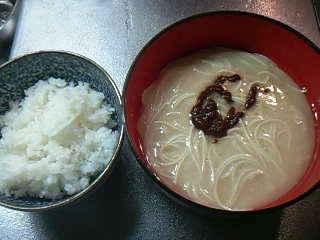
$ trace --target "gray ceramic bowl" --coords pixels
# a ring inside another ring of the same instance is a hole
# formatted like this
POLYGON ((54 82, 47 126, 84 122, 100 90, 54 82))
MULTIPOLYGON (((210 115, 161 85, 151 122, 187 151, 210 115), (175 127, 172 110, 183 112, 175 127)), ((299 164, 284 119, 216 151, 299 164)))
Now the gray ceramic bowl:
POLYGON ((24 96, 24 90, 35 84, 40 79, 46 80, 50 77, 65 79, 68 82, 76 82, 80 81, 89 83, 91 89, 101 92, 105 95, 107 101, 115 108, 114 119, 118 124, 116 128, 119 131, 120 135, 115 152, 108 165, 96 178, 92 179, 89 186, 80 192, 55 201, 31 197, 26 197, 18 199, 11 197, 9 198, 3 195, 0 196, 0 205, 11 208, 21 210, 31 211, 56 208, 66 205, 80 198, 90 192, 103 182, 111 172, 114 166, 123 141, 122 110, 122 105, 119 91, 110 76, 100 67, 92 61, 82 56, 72 53, 57 51, 41 51, 34 53, 28 54, 17 58, 10 61, 0 67, 0 115, 4 114, 9 108, 8 102, 11 100, 21 100, 24 96))

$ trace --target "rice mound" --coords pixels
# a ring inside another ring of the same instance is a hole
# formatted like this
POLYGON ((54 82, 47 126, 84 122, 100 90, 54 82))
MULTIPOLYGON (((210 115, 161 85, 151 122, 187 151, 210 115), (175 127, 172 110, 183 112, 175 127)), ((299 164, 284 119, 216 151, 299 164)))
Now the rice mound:
POLYGON ((20 102, 10 103, 11 110, 4 115, 0 116, 0 120, 2 139, 0 139, 0 193, 17 198, 28 195, 34 197, 53 199, 58 199, 66 195, 71 195, 80 191, 87 187, 90 182, 90 178, 95 176, 105 168, 111 159, 119 138, 119 132, 111 130, 117 125, 111 117, 115 109, 106 102, 102 93, 92 90, 87 83, 80 82, 76 85, 61 79, 49 78, 48 81, 40 81, 25 91, 26 97, 20 102))

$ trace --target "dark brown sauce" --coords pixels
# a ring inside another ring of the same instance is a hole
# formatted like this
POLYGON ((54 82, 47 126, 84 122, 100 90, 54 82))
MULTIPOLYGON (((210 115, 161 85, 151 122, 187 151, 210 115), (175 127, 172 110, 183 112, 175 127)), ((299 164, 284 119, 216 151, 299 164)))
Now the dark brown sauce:
MULTIPOLYGON (((222 97, 229 103, 233 102, 232 97, 232 93, 227 90, 223 85, 226 81, 235 82, 241 80, 241 77, 237 74, 230 76, 222 76, 218 77, 212 86, 207 87, 207 89, 200 93, 197 102, 191 111, 191 120, 195 127, 203 131, 205 135, 210 135, 216 138, 220 138, 226 136, 229 129, 233 128, 245 114, 245 111, 252 107, 256 102, 257 93, 262 90, 258 85, 253 85, 250 89, 244 106, 245 110, 238 111, 233 107, 229 109, 226 117, 225 118, 219 113, 216 101, 213 100, 209 95, 214 93, 218 93, 222 97)), ((270 89, 264 88, 262 92, 266 93, 270 89)), ((216 143, 217 139, 212 142, 216 143)))

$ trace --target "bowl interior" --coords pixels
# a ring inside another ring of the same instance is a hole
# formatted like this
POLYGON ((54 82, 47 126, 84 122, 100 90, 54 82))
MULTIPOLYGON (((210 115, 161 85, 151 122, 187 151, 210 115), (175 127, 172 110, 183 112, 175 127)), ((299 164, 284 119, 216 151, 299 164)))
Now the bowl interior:
MULTIPOLYGON (((306 87, 308 100, 315 113, 315 125, 320 124, 316 114, 319 110, 320 84, 319 80, 320 72, 320 53, 319 49, 294 30, 276 21, 254 14, 234 12, 215 12, 189 18, 176 23, 163 31, 147 44, 131 67, 125 86, 124 101, 125 117, 128 136, 135 152, 143 165, 149 170, 148 164, 144 155, 137 130, 137 121, 141 113, 141 96, 145 89, 154 82, 165 65, 174 60, 199 49, 218 47, 225 47, 236 48, 250 52, 263 54, 272 60, 296 81, 300 87, 306 87)), ((320 179, 319 138, 319 128, 316 127, 316 141, 313 160, 309 169, 297 186, 283 198, 263 208, 269 208, 286 203, 304 194, 318 183, 320 179)))
POLYGON ((106 174, 110 172, 122 142, 122 107, 120 93, 108 74, 96 64, 89 60, 81 56, 65 52, 46 52, 39 52, 26 55, 13 60, 4 65, 0 69, 0 82, 1 86, 0 91, 0 114, 4 114, 9 108, 8 102, 22 99, 24 96, 24 91, 40 80, 46 80, 50 77, 59 78, 63 79, 67 82, 87 82, 92 89, 103 93, 107 101, 115 108, 115 112, 113 116, 114 120, 118 123, 116 127, 120 134, 119 142, 115 152, 115 156, 111 159, 109 165, 96 178, 92 180, 89 187, 78 193, 55 201, 37 198, 26 197, 20 199, 8 198, 2 195, 0 197, 0 203, 10 207, 25 210, 32 210, 42 208, 50 208, 59 206, 72 201, 87 193, 96 183, 100 182, 106 174))

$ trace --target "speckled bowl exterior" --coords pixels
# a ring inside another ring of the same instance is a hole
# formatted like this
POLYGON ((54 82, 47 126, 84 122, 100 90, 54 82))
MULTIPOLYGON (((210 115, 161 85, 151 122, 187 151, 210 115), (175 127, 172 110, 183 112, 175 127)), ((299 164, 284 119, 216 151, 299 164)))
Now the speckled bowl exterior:
POLYGON ((120 134, 119 140, 114 155, 109 164, 95 179, 92 179, 91 184, 84 190, 76 194, 54 201, 46 199, 27 197, 18 199, 8 198, 4 195, 0 195, 0 205, 15 209, 30 211, 55 208, 63 206, 78 199, 92 190, 99 184, 101 184, 111 172, 114 166, 123 141, 122 107, 120 92, 111 78, 101 67, 89 59, 74 53, 59 51, 41 51, 39 52, 31 53, 14 59, 6 63, 0 67, 0 114, 3 115, 9 108, 9 102, 20 100, 24 97, 24 91, 35 84, 40 80, 46 80, 51 77, 63 79, 68 82, 87 82, 92 89, 103 93, 107 101, 115 108, 115 112, 113 116, 114 120, 118 123, 116 128, 120 134))

